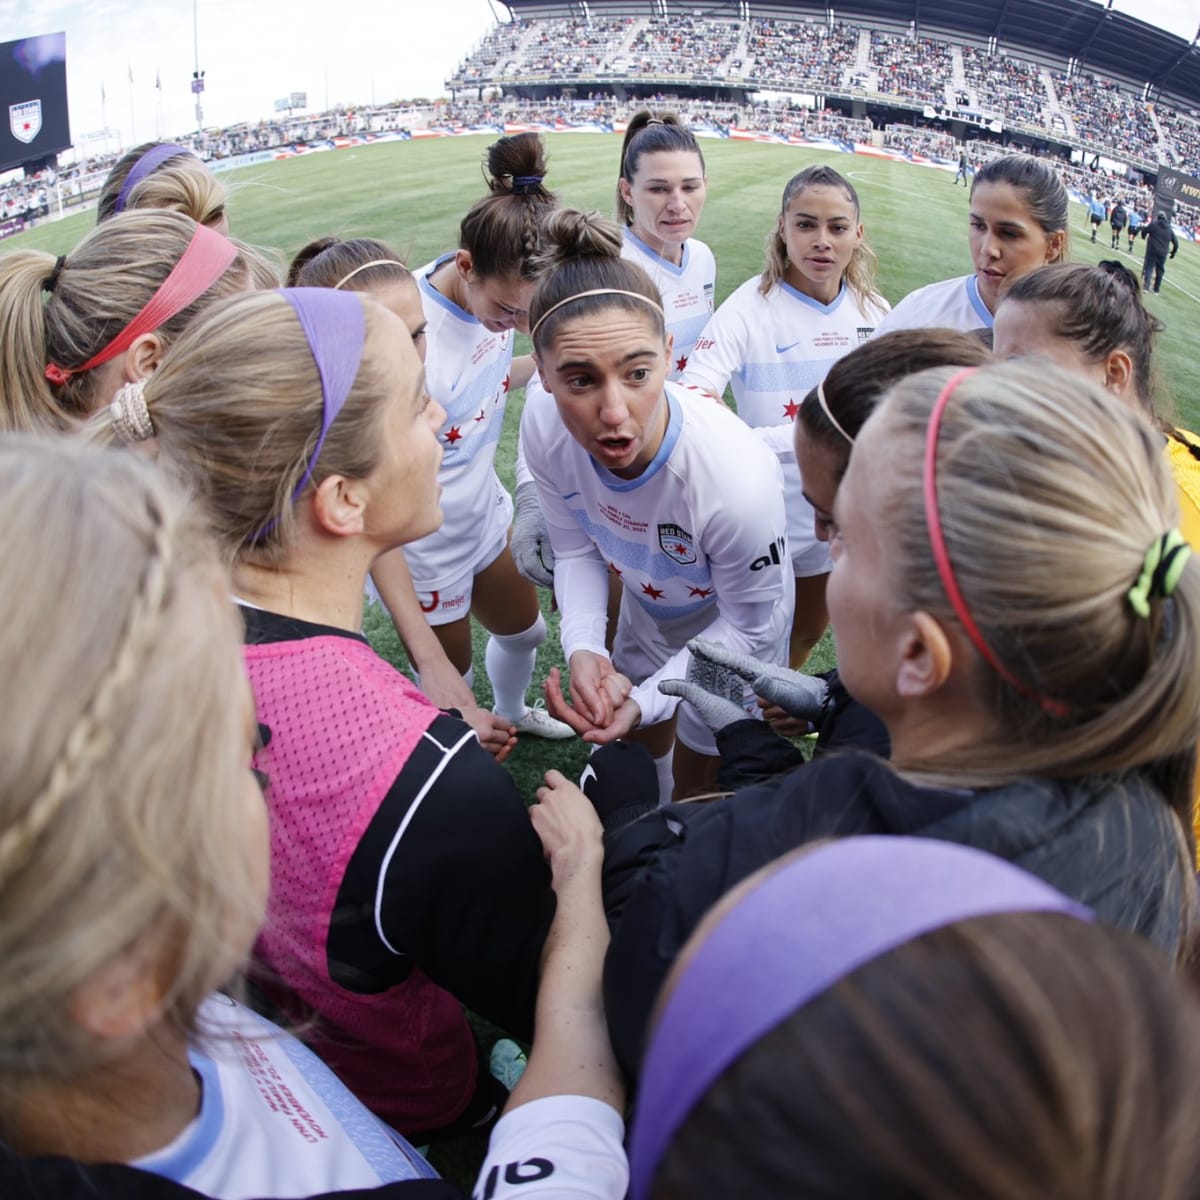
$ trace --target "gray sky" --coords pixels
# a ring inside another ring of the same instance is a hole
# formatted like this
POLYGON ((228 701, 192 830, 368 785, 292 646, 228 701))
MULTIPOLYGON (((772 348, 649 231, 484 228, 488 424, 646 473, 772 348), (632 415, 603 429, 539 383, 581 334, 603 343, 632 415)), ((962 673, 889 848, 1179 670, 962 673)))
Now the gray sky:
MULTIPOLYGON (((194 13, 200 65, 207 73, 203 103, 205 124, 222 125, 272 114, 274 100, 295 91, 306 91, 311 108, 324 108, 327 102, 368 103, 442 94, 442 81, 493 25, 493 10, 487 0, 351 0, 342 6, 314 0, 51 0, 0 0, 0 41, 66 30, 71 130, 76 141, 106 126, 118 131, 123 145, 195 127, 194 102, 188 90, 195 62, 194 13)), ((1114 7, 1160 26, 1191 41, 1200 23, 1197 0, 1115 0, 1114 7)))

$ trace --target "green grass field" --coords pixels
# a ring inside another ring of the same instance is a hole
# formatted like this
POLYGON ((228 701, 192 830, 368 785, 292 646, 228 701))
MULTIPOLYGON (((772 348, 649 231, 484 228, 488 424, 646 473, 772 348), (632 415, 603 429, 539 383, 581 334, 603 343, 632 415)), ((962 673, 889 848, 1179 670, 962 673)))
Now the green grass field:
MULTIPOLYGON (((320 234, 371 235, 387 241, 415 266, 454 245, 462 212, 484 191, 481 163, 489 138, 464 137, 379 144, 252 167, 223 176, 232 189, 230 211, 233 230, 240 238, 278 251, 285 262, 303 243, 320 234)), ((851 178, 860 195, 867 235, 879 258, 879 287, 893 303, 919 285, 971 270, 966 234, 967 192, 953 186, 951 174, 899 162, 772 145, 706 139, 703 144, 710 184, 700 235, 713 247, 718 263, 717 302, 762 267, 763 244, 774 223, 782 190, 789 176, 813 162, 826 161, 851 178)), ((1158 356, 1164 396, 1186 426, 1200 428, 1200 370, 1188 345, 1200 319, 1200 247, 1186 242, 1169 266, 1164 292, 1148 302, 1167 325, 1158 356)), ((619 142, 615 135, 548 135, 549 183, 566 204, 612 213, 619 142)), ((571 774, 580 768, 585 753, 579 742, 549 743, 526 738, 508 763, 524 795, 531 798, 544 770, 553 765, 571 774)), ((4 251, 25 245, 65 254, 90 228, 95 217, 89 212, 44 225, 5 242, 4 251)), ((401 664, 405 656, 385 614, 368 613, 367 630, 375 645, 389 658, 401 664)), ((1082 206, 1074 206, 1072 258, 1089 263, 1111 255, 1103 246, 1089 244, 1082 206)), ((514 396, 497 461, 501 475, 510 485, 521 396, 514 396)), ((560 658, 554 616, 547 613, 553 631, 539 658, 537 681, 560 658)), ((476 637, 476 675, 481 702, 490 700, 482 664, 482 637, 476 637)), ((831 664, 832 650, 828 638, 814 654, 817 664, 831 664)), ((1139 273, 1140 260, 1122 255, 1139 273)))
MULTIPOLYGON (((381 237, 416 266, 454 245, 461 213, 484 191, 479 164, 488 141, 474 137, 381 144, 250 168, 224 177, 233 189, 230 210, 233 232, 248 241, 276 249, 285 260, 309 239, 322 234, 381 237)), ((906 164, 771 145, 705 141, 710 188, 701 231, 718 259, 718 301, 761 268, 763 244, 774 223, 784 182, 797 170, 823 159, 851 178, 859 192, 868 237, 879 257, 879 287, 893 303, 919 285, 970 271, 966 232, 967 193, 953 186, 951 175, 906 164)), ((1179 256, 1169 264, 1165 291, 1149 303, 1168 326, 1160 347, 1160 372, 1184 425, 1200 428, 1200 371, 1189 349, 1200 319, 1200 247, 1183 242, 1179 256)), ((550 183, 565 203, 612 212, 619 143, 615 135, 549 135, 550 183)), ((526 738, 507 764, 527 800, 550 766, 577 776, 586 754, 581 742, 549 743, 526 738)), ((5 242, 3 251, 30 245, 66 254, 95 220, 90 212, 45 225, 5 242)), ((441 1171, 469 1190, 483 1150, 480 1139, 467 1139, 435 1149, 432 1158, 441 1171)), ((376 608, 368 613, 366 630, 377 650, 401 666, 406 658, 386 614, 376 608)), ((511 486, 521 395, 513 396, 497 462, 502 477, 511 486)), ((1087 241, 1082 207, 1073 212, 1073 258, 1092 263, 1111 254, 1087 241)), ((561 657, 554 614, 547 612, 552 634, 540 653, 536 683, 561 657)), ((476 678, 480 701, 490 701, 482 660, 482 636, 476 636, 476 678)), ((832 665, 832 646, 827 638, 813 655, 817 665, 832 665)))

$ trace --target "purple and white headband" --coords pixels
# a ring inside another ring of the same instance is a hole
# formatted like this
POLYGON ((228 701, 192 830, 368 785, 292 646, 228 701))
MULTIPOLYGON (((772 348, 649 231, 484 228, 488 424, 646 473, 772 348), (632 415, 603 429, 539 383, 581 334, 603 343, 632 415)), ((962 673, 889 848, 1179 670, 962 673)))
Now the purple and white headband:
POLYGON ((774 872, 729 910, 709 933, 679 977, 653 1032, 644 1063, 630 1137, 630 1200, 645 1200, 652 1192, 658 1167, 677 1130, 720 1075, 758 1040, 807 1003, 868 962, 928 932, 965 919, 1001 913, 1036 912, 1059 913, 1089 922, 1092 912, 1009 863, 962 845, 926 839, 873 836, 847 839, 819 847, 774 872))

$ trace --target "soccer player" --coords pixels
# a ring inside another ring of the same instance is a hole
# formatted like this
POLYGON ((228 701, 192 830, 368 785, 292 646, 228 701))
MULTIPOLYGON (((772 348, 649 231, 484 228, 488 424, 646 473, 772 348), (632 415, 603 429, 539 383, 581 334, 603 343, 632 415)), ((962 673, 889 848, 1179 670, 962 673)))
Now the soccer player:
POLYGON ((812 508, 806 503, 792 445, 792 427, 801 401, 840 357, 868 340, 889 308, 874 286, 874 255, 866 243, 857 195, 851 184, 831 167, 813 165, 791 178, 784 190, 776 230, 769 244, 764 273, 745 282, 724 302, 702 334, 682 381, 720 398, 730 382, 740 418, 759 432, 783 465, 790 559, 795 582, 795 619, 788 653, 792 666, 800 666, 827 626, 823 589, 830 565, 826 546, 814 537, 812 508))

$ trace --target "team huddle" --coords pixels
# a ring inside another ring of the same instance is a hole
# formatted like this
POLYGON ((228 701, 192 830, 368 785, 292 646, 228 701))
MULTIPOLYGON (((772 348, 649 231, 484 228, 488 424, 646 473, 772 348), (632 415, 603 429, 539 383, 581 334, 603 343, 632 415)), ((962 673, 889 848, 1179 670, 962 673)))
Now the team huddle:
POLYGON ((786 181, 760 272, 715 306, 717 261, 698 236, 708 179, 700 144, 676 118, 645 111, 631 119, 620 152, 615 221, 560 203, 538 134, 500 138, 486 153, 488 191, 462 217, 458 244, 413 270, 382 240, 320 237, 296 254, 281 288, 267 254, 232 237, 224 189, 191 152, 167 143, 138 147, 112 169, 94 230, 66 256, 19 249, 0 257, 0 493, 6 497, 7 782, 0 794, 0 941, 6 965, 0 1169, 4 1196, 461 1197, 427 1162, 425 1147, 464 1134, 487 1142, 475 1197, 1090 1197, 1171 1200, 1200 1194, 1200 1018, 1193 995, 1196 898, 1195 774, 1200 692, 1200 441, 1155 408, 1153 350, 1160 328, 1125 266, 1069 264, 1069 196, 1051 164, 1019 154, 994 158, 971 176, 967 234, 974 272, 885 300, 856 190, 833 166, 810 166, 786 181), (522 796, 503 763, 523 736, 584 740, 592 750, 578 785, 552 770, 535 796, 522 796), (410 657, 412 680, 376 654, 362 634, 365 595, 383 602, 410 657), (523 388, 514 496, 495 470, 510 394, 523 388), (549 592, 559 612, 562 662, 530 697, 549 592), (485 628, 490 707, 475 697, 471 620, 485 628), (838 669, 805 674, 805 660, 832 624, 838 669), (486 1047, 468 1010, 506 1034, 486 1047))

